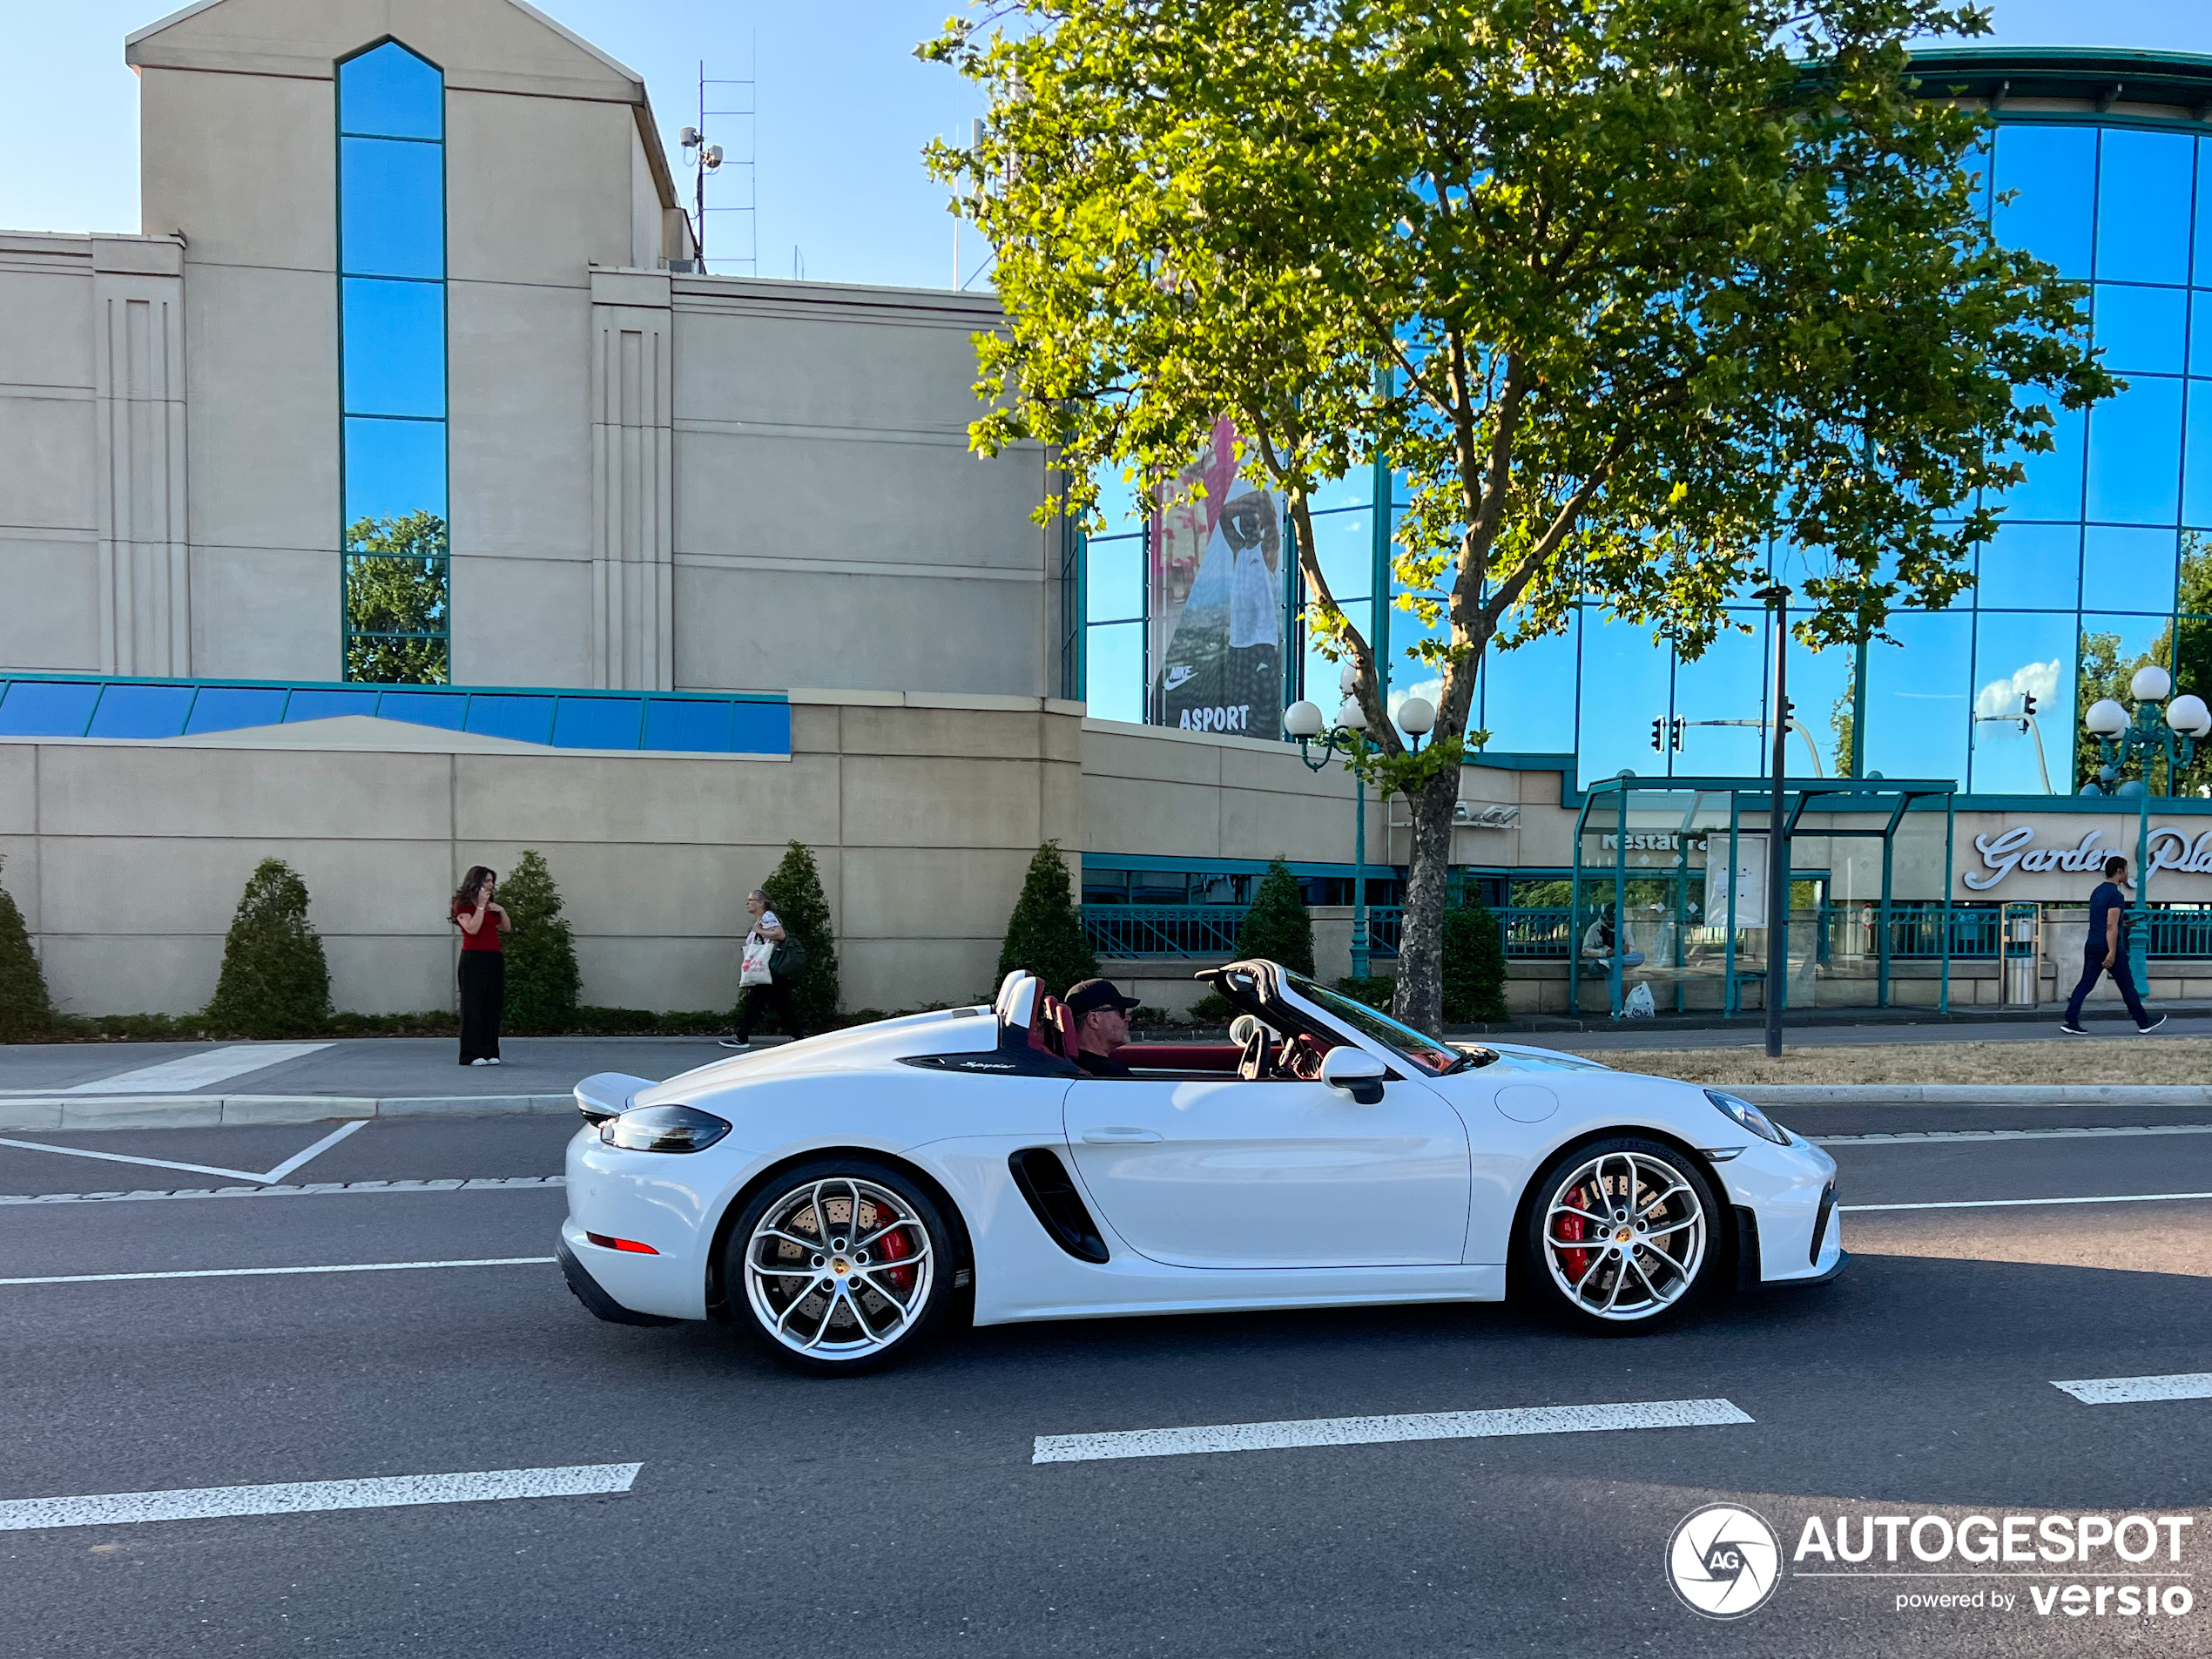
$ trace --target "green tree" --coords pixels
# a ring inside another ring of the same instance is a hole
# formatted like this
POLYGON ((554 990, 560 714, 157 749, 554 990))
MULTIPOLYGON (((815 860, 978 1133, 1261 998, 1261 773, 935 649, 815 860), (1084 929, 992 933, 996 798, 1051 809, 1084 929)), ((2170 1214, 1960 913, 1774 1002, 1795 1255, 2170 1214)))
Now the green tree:
MULTIPOLYGON (((0 887, 0 1041, 21 1041, 42 1035, 53 1025, 54 1010, 40 964, 30 942, 21 911, 4 887, 0 887)), ((4 868, 4 857, 0 857, 0 868, 4 868)))
POLYGON ((1042 509, 1090 516, 1108 468, 1144 482, 1168 476, 1222 415, 1242 434, 1243 462, 1286 494, 1318 645, 1352 664, 1376 752, 1362 765, 1408 800, 1412 831, 1397 1014, 1436 1029, 1451 824, 1477 672, 1486 651, 1563 630, 1585 597, 1699 655, 1764 575, 1773 537, 1795 550, 1800 642, 1843 644, 1878 633, 1893 604, 1941 606, 1961 590, 2025 455, 2051 448, 2052 402, 2079 409, 2113 388, 2080 338, 2081 286, 1987 239, 1972 170, 1989 120, 1911 78, 1908 38, 1988 32, 1985 14, 1930 0, 1021 0, 1016 21, 954 24, 921 50, 987 88, 991 111, 974 146, 933 145, 928 163, 995 246, 1005 329, 977 338, 987 412, 970 428, 979 451, 1036 441, 1059 450, 1067 487, 1042 509), (1308 503, 1317 487, 1383 455, 1407 481, 1393 560, 1423 676, 1441 681, 1434 738, 1415 756, 1391 726, 1368 641, 1337 604, 1318 557, 1308 503))
POLYGON ((1071 896, 1071 876, 1056 841, 1048 840, 1034 854, 1006 930, 998 965, 999 978, 1019 968, 1036 975, 1050 995, 1062 996, 1072 984, 1098 975, 1097 957, 1083 929, 1081 915, 1071 896))
POLYGON ((308 1035, 321 1030, 332 1018, 329 976, 321 941, 308 916, 309 893, 302 879, 280 860, 262 860, 248 879, 226 937, 217 989, 203 1017, 217 1033, 262 1038, 308 1035))
POLYGON ((497 890, 497 900, 507 910, 513 930, 502 945, 506 959, 504 1024, 516 1030, 566 1031, 575 1027, 580 990, 580 976, 570 926, 563 915, 563 901, 543 854, 526 848, 497 890))
POLYGON ((1442 1011, 1445 1021, 1451 1023, 1499 1023, 1509 1017, 1505 992, 1507 968, 1501 928, 1494 914, 1472 897, 1446 913, 1443 936, 1442 981, 1442 1011))
POLYGON ((408 514, 357 520, 348 528, 345 563, 346 675, 348 679, 391 684, 446 684, 449 679, 449 570, 448 529, 443 518, 422 510, 408 514))
POLYGON ((838 1013, 840 999, 840 974, 831 916, 814 857, 808 847, 794 840, 763 888, 787 934, 805 947, 808 961, 793 983, 793 999, 800 1017, 810 1030, 823 1030, 838 1013))
POLYGON ((1239 927, 1235 947, 1238 959, 1268 959, 1311 977, 1315 971, 1312 921, 1299 882, 1280 857, 1271 861, 1256 888, 1252 903, 1239 927))

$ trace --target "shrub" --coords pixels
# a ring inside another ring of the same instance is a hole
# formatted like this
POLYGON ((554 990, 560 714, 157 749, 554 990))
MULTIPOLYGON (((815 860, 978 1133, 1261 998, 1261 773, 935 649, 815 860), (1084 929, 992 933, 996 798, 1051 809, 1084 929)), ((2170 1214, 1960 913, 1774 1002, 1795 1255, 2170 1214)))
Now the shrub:
POLYGON ((1339 992, 1366 1006, 1381 1013, 1389 1014, 1393 1007, 1396 984, 1395 977, 1371 975, 1367 977, 1347 976, 1338 979, 1335 988, 1339 992))
POLYGON ((1224 1026, 1233 1018, 1236 1009, 1227 998, 1217 992, 1211 992, 1197 999, 1190 1008, 1190 1019, 1193 1024, 1203 1027, 1224 1026))
POLYGON ((1314 951, 1312 918, 1298 883, 1284 860, 1278 857, 1270 864, 1237 935, 1235 948, 1238 959, 1264 958, 1310 976, 1314 973, 1314 951))
POLYGON ((1072 985, 1098 974, 1098 961, 1082 927, 1081 915, 1071 897, 1070 874, 1055 840, 1041 845, 1028 866, 1022 888, 1008 921, 998 967, 999 979, 1018 968, 1036 974, 1049 995, 1062 996, 1072 985))
POLYGON ((570 1029, 575 1023, 580 990, 580 978, 570 927, 563 917, 563 902, 542 853, 525 849, 497 890, 497 900, 508 912, 513 929, 502 946, 506 957, 505 1024, 512 1029, 551 1032, 570 1029))
POLYGON ((1507 975, 1501 929, 1494 916, 1478 901, 1472 900, 1446 912, 1443 926, 1441 977, 1442 1014, 1447 1023, 1501 1023, 1510 1018, 1504 993, 1507 975))
POLYGON ((218 1032, 261 1038, 314 1034, 327 1027, 332 1016, 328 971, 320 941, 308 917, 309 893, 302 879, 280 860, 265 859, 249 877, 226 937, 217 990, 203 1017, 218 1032))
POLYGON ((54 1024, 54 1011, 41 966, 31 946, 21 912, 4 887, 0 887, 0 1040, 19 1041, 45 1034, 54 1024))
POLYGON ((813 853, 800 842, 792 840, 777 868, 761 887, 788 936, 804 947, 808 960, 793 981, 792 990, 799 1016, 810 1031, 821 1032, 834 1024, 841 991, 831 915, 813 853))

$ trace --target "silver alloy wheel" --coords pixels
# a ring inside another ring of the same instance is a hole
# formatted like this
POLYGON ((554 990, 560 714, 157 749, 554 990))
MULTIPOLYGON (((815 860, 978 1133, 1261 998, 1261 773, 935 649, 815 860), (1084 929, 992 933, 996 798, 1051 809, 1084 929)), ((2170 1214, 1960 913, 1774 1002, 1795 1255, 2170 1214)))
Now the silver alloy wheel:
POLYGON ((1554 1184, 1543 1227, 1546 1264, 1554 1283, 1575 1308, 1597 1318, 1625 1323, 1652 1318, 1678 1303, 1696 1282, 1708 1248, 1708 1220, 1696 1190, 1672 1165, 1652 1155, 1610 1150, 1590 1159, 1554 1184))
POLYGON ((750 1305, 763 1331, 796 1354, 831 1362, 864 1359, 880 1353, 907 1334, 930 1303, 935 1264, 927 1227, 908 1203, 886 1186, 853 1177, 831 1176, 797 1185, 768 1204, 745 1251, 745 1289, 750 1305))

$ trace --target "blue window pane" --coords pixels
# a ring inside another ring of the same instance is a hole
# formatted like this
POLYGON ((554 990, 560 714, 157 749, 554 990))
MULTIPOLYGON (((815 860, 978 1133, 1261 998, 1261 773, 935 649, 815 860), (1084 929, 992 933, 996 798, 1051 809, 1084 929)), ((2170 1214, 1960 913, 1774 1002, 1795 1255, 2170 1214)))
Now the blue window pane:
POLYGON ((354 416, 345 419, 345 513, 349 528, 365 517, 374 521, 424 511, 442 519, 447 516, 446 428, 442 421, 406 421, 354 416))
POLYGON ((445 274, 442 146, 349 137, 341 139, 341 268, 347 274, 442 279, 445 274))
MULTIPOLYGON (((1510 650, 1489 649, 1482 668, 1482 725, 1489 732, 1488 747, 1501 752, 1521 753, 1572 753, 1575 748, 1579 618, 1575 618, 1563 634, 1529 640, 1510 650)), ((1584 778, 1595 775, 1586 765, 1581 770, 1584 778)))
POLYGON ((1089 713, 1102 718, 1141 724, 1144 717, 1143 629, 1140 623, 1089 628, 1086 637, 1086 698, 1089 713))
POLYGON ((2188 397, 2188 437, 2184 490, 2184 523, 2195 526, 2212 526, 2212 382, 2191 381, 2188 397))
POLYGON ((468 694, 457 692, 387 691, 381 694, 375 711, 379 718, 455 731, 462 729, 468 701, 468 694))
POLYGON ((470 732, 542 744, 549 741, 552 726, 554 698, 504 696, 477 694, 471 698, 464 728, 470 732))
POLYGON ((1596 610, 1586 610, 1582 634, 1578 759, 1584 778, 1605 778, 1628 767, 1642 776, 1665 773, 1664 756, 1651 747, 1650 721, 1671 716, 1672 649, 1654 639, 1649 625, 1607 618, 1596 610))
POLYGON ((1420 660, 1413 652, 1424 639, 1448 642, 1450 629, 1448 616, 1440 616, 1433 626, 1425 627, 1417 615, 1393 604, 1387 609, 1387 682, 1393 708, 1407 696, 1420 696, 1434 703, 1440 693, 1442 671, 1420 660))
POLYGON ((2033 454, 2014 452, 2007 457, 2020 462, 2026 473, 2022 482, 2000 496, 1991 496, 1990 505, 2001 506, 2010 516, 2032 519, 2079 519, 2081 511, 2087 422, 2084 412, 2058 407, 2024 389, 2015 395, 2022 405, 2043 404, 2052 415, 2052 425, 2046 429, 2054 445, 2049 450, 2033 454))
POLYGON ((639 699, 624 698, 564 697, 560 699, 553 731, 553 742, 558 746, 584 748, 633 749, 640 745, 642 708, 639 699))
POLYGON ((83 736, 102 689, 100 683, 17 681, 8 685, 4 698, 0 698, 0 734, 17 736, 83 736))
POLYGON ((2028 609, 2074 610, 2079 601, 2081 529, 2076 524, 2050 524, 2002 522, 1993 540, 1984 545, 1979 554, 1976 602, 1983 609, 2028 609))
POLYGON ((293 691, 283 718, 286 724, 347 716, 374 716, 377 692, 302 689, 293 691))
POLYGON ((1852 764, 1851 739, 1856 716, 1857 647, 1841 644, 1816 652, 1791 639, 1787 686, 1795 728, 1790 733, 1786 748, 1785 776, 1806 775, 1817 758, 1818 776, 1848 776, 1852 764))
POLYGON ((347 414, 442 417, 446 412, 446 343, 443 284, 347 277, 341 282, 344 409, 347 414))
POLYGON ((1149 503, 1135 482, 1123 478, 1120 468, 1109 466, 1097 474, 1098 509, 1103 518, 1103 526, 1096 534, 1108 536, 1131 534, 1142 535, 1145 531, 1149 503))
POLYGON ((791 752, 790 708, 786 702, 769 703, 739 703, 731 705, 733 723, 730 748, 736 752, 788 755, 791 752))
POLYGON ((1354 468, 1343 477, 1322 484, 1309 499, 1311 511, 1368 508, 1373 504, 1375 474, 1372 465, 1354 468))
POLYGON ((2074 677, 2069 667, 2075 646, 2075 619, 2072 615, 1983 614, 1977 629, 1971 788, 1978 793, 2040 794, 2069 792, 2074 725, 2074 677))
POLYGON ((185 685, 110 685, 99 702, 86 735, 94 737, 127 738, 161 738, 180 735, 192 700, 194 687, 185 685))
MULTIPOLYGON (((2189 334, 2188 373, 2197 375, 2212 375, 2212 292, 2198 291, 2191 293, 2192 316, 2189 334)), ((2202 267, 2208 276, 2212 276, 2212 267, 2202 267)))
POLYGON ((2194 261, 2195 282, 2200 286, 2212 287, 2212 154, 2207 154, 2208 139, 2199 138, 2195 223, 2195 250, 2194 261))
POLYGON ((1964 784, 1967 772, 1973 615, 1967 611, 1894 613, 1886 626, 1898 643, 1871 642, 1868 647, 1867 728, 1864 739, 1866 767, 1894 779, 1943 779, 1964 784))
POLYGON ((1364 634, 1371 632, 1371 612, 1365 603, 1373 590, 1372 518, 1367 509, 1314 514, 1312 521, 1317 555, 1332 594, 1364 634))
POLYGON ((2128 390, 2097 406, 2090 418, 2087 517, 2096 522, 2175 524, 2179 504, 2182 381, 2136 378, 2128 390))
MULTIPOLYGON (((1697 660, 1678 660, 1675 669, 1673 715, 1684 720, 1680 751, 1672 752, 1669 771, 1685 775, 1757 775, 1765 770, 1763 752, 1765 739, 1758 723, 1766 718, 1767 666, 1771 646, 1762 613, 1737 613, 1731 620, 1752 624, 1750 635, 1732 631, 1721 634, 1697 660)), ((1656 759, 1637 771, 1662 770, 1656 759)))
POLYGON ((2104 354, 2105 367, 2117 373, 2181 374, 2183 368, 2187 293, 2182 290, 2100 283, 2095 293, 2094 341, 2104 354))
POLYGON ((2177 550, 2177 533, 2163 529, 2122 529, 2093 526, 2086 529, 2082 566, 2083 604, 2103 610, 2168 613, 2174 609, 2177 550))
POLYGON ((229 687, 203 686, 193 702, 185 730, 188 734, 233 730, 280 724, 284 718, 287 692, 280 687, 229 687))
POLYGON ((2097 276, 2101 280, 2180 283, 2188 282, 2195 140, 2188 135, 2111 128, 2102 132, 2098 193, 2097 276))
POLYGON ((1142 620, 1144 613, 1143 569, 1145 542, 1142 536, 1118 536, 1090 540, 1085 550, 1085 613, 1087 620, 1096 622, 1142 620))
POLYGON ((652 750, 710 752, 725 752, 731 748, 732 705, 726 703, 654 698, 647 704, 643 747, 652 750))
POLYGON ((1994 183, 1998 199, 1993 215, 1993 234, 2006 246, 2024 249, 2058 266, 2062 275, 2080 280, 2089 278, 2096 132, 2088 127, 2006 125, 1998 132, 1994 183))
POLYGON ((435 140, 442 137, 442 82, 438 69, 392 40, 342 63, 338 66, 338 91, 341 129, 346 132, 435 140))
MULTIPOLYGON (((2081 616, 2076 708, 2085 711, 2098 698, 2114 698, 2130 706, 2134 702, 2128 685, 2137 669, 2153 664, 2172 670, 2171 648, 2175 631, 2170 618, 2089 613, 2081 616)), ((2100 764, 2096 742, 2085 734, 2079 743, 2075 785, 2087 780, 2100 764)), ((2140 775, 2135 765, 2129 765, 2122 775, 2140 775)))

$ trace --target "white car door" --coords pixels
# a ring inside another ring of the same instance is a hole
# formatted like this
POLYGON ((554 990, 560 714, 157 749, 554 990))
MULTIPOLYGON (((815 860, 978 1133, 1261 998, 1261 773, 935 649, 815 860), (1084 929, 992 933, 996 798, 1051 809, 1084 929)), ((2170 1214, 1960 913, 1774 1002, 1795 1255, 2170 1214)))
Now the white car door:
POLYGON ((1460 1116, 1436 1093, 1417 1080, 1390 1081, 1379 1104, 1363 1105, 1329 1085, 1285 1079, 1250 1082, 1236 1079, 1080 1078, 1064 1104, 1067 1136, 1082 1184, 1104 1221, 1136 1251, 1161 1264, 1205 1268, 1291 1268, 1455 1264, 1463 1258, 1470 1185, 1469 1144, 1460 1116))

